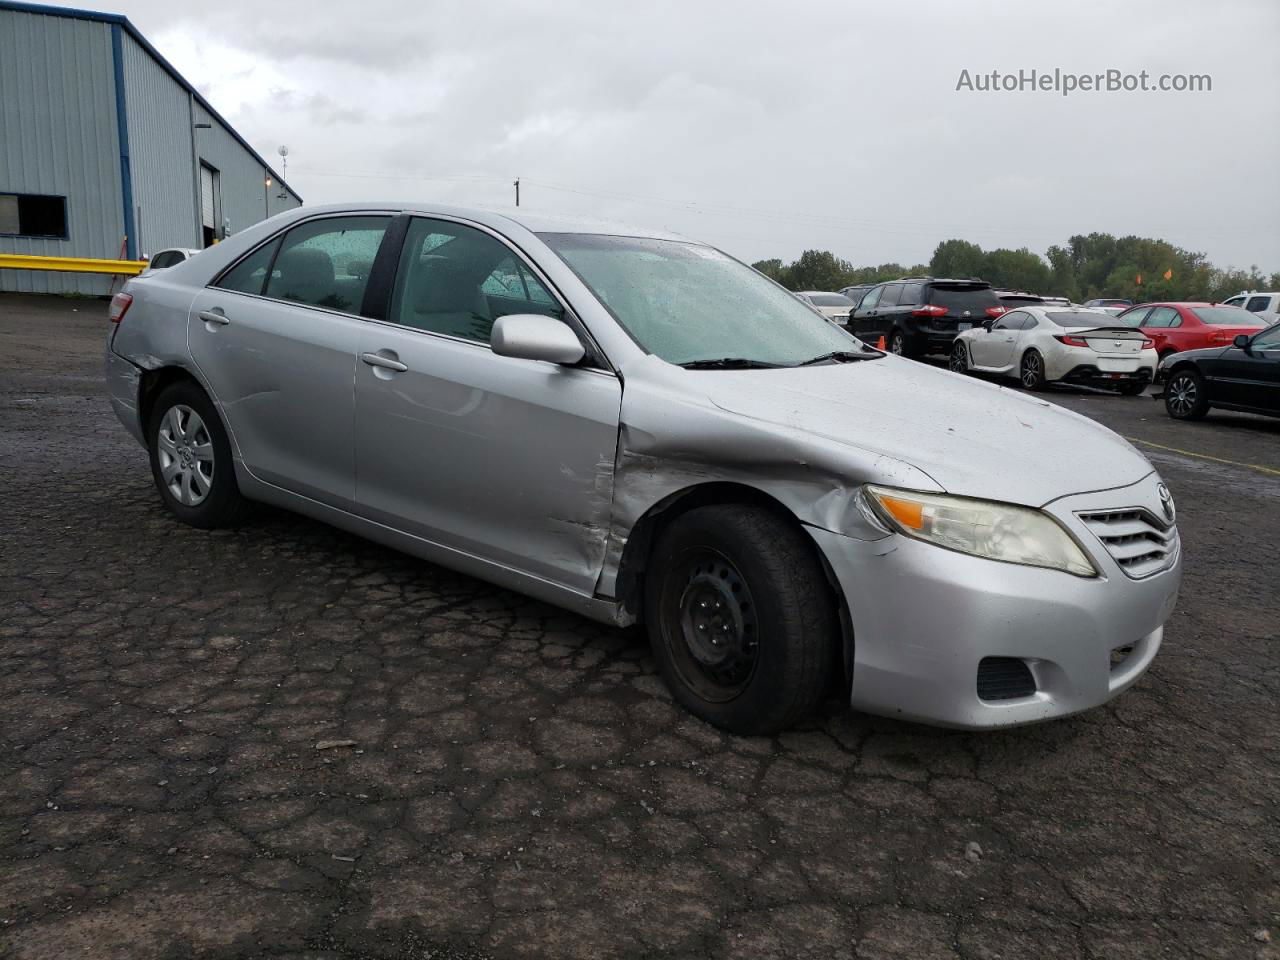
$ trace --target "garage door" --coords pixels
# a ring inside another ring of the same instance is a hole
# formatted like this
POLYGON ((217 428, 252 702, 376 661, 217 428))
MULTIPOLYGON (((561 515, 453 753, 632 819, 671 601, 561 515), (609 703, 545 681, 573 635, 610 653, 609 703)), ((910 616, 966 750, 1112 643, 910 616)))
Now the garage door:
POLYGON ((214 194, 215 172, 210 168, 203 165, 200 168, 200 193, 202 226, 211 229, 215 226, 215 205, 214 194))

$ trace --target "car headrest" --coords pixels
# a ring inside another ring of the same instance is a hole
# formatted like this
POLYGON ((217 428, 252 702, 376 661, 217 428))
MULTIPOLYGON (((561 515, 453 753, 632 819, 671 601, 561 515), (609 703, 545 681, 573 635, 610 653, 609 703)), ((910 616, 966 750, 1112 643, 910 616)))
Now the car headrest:
POLYGON ((287 297, 290 291, 314 290, 318 288, 332 288, 335 276, 332 259, 328 254, 320 250, 295 248, 280 254, 276 266, 280 273, 281 288, 287 297))

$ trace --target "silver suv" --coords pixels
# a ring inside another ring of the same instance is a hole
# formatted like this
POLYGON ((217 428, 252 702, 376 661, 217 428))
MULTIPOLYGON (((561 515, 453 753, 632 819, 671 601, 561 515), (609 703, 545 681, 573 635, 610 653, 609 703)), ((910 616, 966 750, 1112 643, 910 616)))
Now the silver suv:
POLYGON ((645 622, 659 666, 679 702, 731 732, 766 733, 789 726, 834 692, 870 712, 960 727, 1000 727, 1073 713, 1103 703, 1133 682, 1155 657, 1178 590, 1181 560, 1171 497, 1150 464, 1111 430, 1045 402, 876 351, 820 317, 779 286, 715 248, 660 232, 452 208, 350 205, 293 210, 253 227, 188 261, 129 284, 113 303, 107 372, 113 406, 126 427, 147 449, 162 501, 177 518, 204 529, 242 521, 249 500, 275 504, 613 625, 645 622))

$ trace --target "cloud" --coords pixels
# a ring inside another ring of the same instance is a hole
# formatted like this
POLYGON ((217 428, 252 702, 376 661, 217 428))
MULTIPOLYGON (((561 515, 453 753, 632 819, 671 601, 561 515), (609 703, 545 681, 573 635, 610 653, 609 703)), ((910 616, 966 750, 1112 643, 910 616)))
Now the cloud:
POLYGON ((1207 5, 1185 0, 1118 5, 1088 0, 1054 7, 1000 0, 961 4, 921 2, 900 6, 808 2, 653 2, 641 5, 575 0, 398 3, 387 0, 261 4, 228 0, 215 7, 126 0, 121 8, 265 156, 290 145, 290 180, 310 202, 395 196, 455 203, 510 203, 514 177, 522 177, 522 203, 541 209, 650 223, 709 240, 744 258, 793 257, 807 247, 827 248, 858 263, 926 261, 937 241, 951 236, 1040 251, 1078 231, 1151 234, 1206 253, 1216 262, 1280 269, 1280 178, 1273 176, 1280 131, 1272 121, 1280 59, 1241 53, 1240 39, 1280 34, 1280 6, 1239 1, 1207 5), (1084 73, 1105 69, 1213 74, 1211 94, 957 93, 959 71, 1055 69, 1084 73))

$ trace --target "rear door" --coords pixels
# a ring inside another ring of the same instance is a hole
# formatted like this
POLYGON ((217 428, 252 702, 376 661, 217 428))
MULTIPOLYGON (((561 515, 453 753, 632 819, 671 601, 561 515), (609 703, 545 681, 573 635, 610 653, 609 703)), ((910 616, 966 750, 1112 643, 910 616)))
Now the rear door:
POLYGON ((245 256, 198 294, 193 302, 188 325, 189 348, 217 401, 243 463, 256 477, 288 490, 345 509, 354 505, 353 377, 367 280, 351 273, 350 264, 375 258, 390 219, 388 214, 327 216, 304 221, 245 256))
POLYGON ((360 333, 355 378, 356 490, 360 513, 381 524, 589 595, 601 571, 608 529, 622 389, 619 378, 601 364, 584 363, 573 367, 496 355, 489 346, 491 329, 498 316, 535 312, 567 321, 585 341, 585 332, 531 264, 496 234, 472 224, 440 218, 414 217, 408 225, 385 322, 366 321, 360 333))

